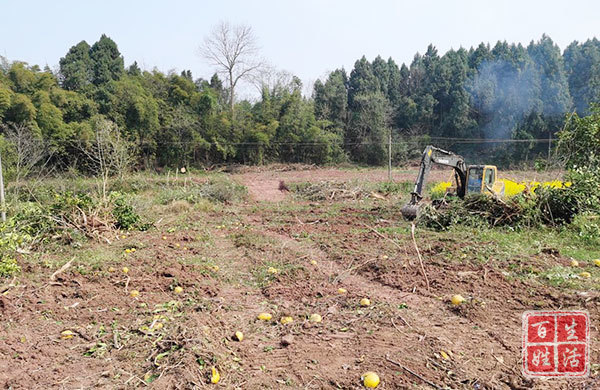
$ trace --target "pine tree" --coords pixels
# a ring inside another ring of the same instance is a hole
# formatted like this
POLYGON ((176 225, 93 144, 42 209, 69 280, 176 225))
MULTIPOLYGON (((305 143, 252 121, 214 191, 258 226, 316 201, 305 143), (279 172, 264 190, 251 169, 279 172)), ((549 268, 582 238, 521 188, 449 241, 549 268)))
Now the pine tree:
POLYGON ((92 83, 97 86, 107 83, 112 80, 118 80, 124 72, 124 61, 115 42, 104 34, 90 49, 90 58, 92 62, 92 83))
POLYGON ((62 87, 68 90, 77 91, 81 91, 88 85, 91 83, 93 70, 92 69, 92 61, 90 57, 90 45, 84 40, 70 48, 66 55, 60 59, 59 63, 60 67, 60 77, 62 87))

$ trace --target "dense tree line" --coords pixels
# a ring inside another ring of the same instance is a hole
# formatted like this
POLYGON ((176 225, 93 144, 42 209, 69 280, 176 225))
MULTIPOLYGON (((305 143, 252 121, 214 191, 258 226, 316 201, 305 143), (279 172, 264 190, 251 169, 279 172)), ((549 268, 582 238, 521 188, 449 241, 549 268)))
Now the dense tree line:
POLYGON ((332 72, 324 82, 318 81, 315 85, 314 101, 316 118, 329 120, 342 130, 352 160, 380 164, 385 157, 382 141, 390 130, 397 141, 396 152, 402 153, 402 140, 412 136, 432 137, 437 144, 446 144, 454 149, 488 161, 495 157, 498 163, 528 160, 547 148, 547 144, 532 141, 552 138, 564 123, 565 114, 573 110, 586 115, 590 103, 600 100, 600 83, 596 81, 600 74, 600 43, 596 38, 581 44, 574 41, 563 54, 548 36, 544 35, 539 41, 530 43, 527 47, 500 42, 492 47, 482 43, 477 48, 452 50, 441 56, 431 44, 423 55, 417 54, 410 65, 398 65, 391 59, 385 60, 378 56, 371 63, 364 57, 357 61, 349 75, 342 69, 332 72), (488 142, 483 144, 473 140, 491 140, 503 139, 520 140, 513 143, 488 142), (447 141, 442 138, 457 138, 463 141, 447 141))
MULTIPOLYGON (((534 140, 551 138, 563 125, 566 113, 573 111, 585 116, 590 103, 600 101, 600 42, 596 39, 569 45, 564 52, 547 36, 526 46, 498 42, 493 47, 482 43, 476 48, 451 50, 441 56, 431 44, 423 54, 416 54, 411 64, 396 64, 393 59, 358 59, 349 74, 343 68, 331 72, 326 79, 316 81, 312 97, 303 97, 301 80, 292 76, 280 78, 274 83, 260 83, 261 95, 256 101, 239 100, 230 108, 230 92, 216 74, 210 80, 194 79, 190 71, 166 74, 159 71, 142 71, 135 62, 126 68, 115 41, 104 35, 91 46, 85 40, 72 47, 60 61, 57 71, 20 62, 0 61, 0 120, 2 124, 27 126, 32 137, 51 153, 46 162, 60 168, 89 169, 84 146, 93 141, 101 120, 113 122, 139 168, 166 166, 203 166, 221 163, 260 164, 273 161, 322 163, 348 161, 379 165, 386 160, 388 135, 393 137, 395 160, 399 161, 418 152, 423 143, 431 141, 464 153, 481 156, 482 148, 494 151, 498 163, 531 160, 548 146, 534 140), (471 139, 514 139, 522 142, 507 144, 475 142, 471 139)), ((1 146, 9 155, 14 142, 5 138, 1 146)))

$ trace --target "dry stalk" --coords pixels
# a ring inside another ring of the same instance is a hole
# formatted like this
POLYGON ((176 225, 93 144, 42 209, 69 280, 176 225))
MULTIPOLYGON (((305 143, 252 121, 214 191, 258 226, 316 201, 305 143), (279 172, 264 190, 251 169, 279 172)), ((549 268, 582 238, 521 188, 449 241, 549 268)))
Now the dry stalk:
POLYGON ((438 390, 442 390, 442 387, 441 387, 425 378, 417 373, 409 369, 400 363, 389 358, 389 355, 386 355, 386 360, 391 363, 401 368, 408 373, 416 377, 435 389, 438 390))
POLYGON ((420 253, 415 237, 415 225, 413 222, 411 225, 411 234, 414 245, 415 248, 418 256, 421 271, 426 283, 426 287, 429 292, 430 288, 429 280, 425 271, 421 254, 420 253))
POLYGON ((374 228, 364 223, 362 224, 369 229, 381 238, 382 238, 390 242, 394 245, 399 249, 404 249, 406 252, 406 248, 404 248, 398 244, 398 243, 386 236, 380 233, 374 228))
POLYGON ((68 269, 72 264, 75 259, 75 257, 74 257, 66 263, 59 269, 53 273, 50 277, 50 280, 53 281, 56 279, 56 276, 68 269))

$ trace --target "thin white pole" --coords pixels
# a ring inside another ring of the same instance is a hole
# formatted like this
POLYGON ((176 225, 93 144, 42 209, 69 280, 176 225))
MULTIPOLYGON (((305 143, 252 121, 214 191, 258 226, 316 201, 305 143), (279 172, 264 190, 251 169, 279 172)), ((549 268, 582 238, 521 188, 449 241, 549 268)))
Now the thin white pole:
POLYGON ((388 181, 391 182, 392 180, 392 149, 391 147, 392 143, 392 139, 391 128, 389 132, 388 143, 388 181))
POLYGON ((1 154, 0 155, 0 200, 1 214, 2 222, 6 222, 5 199, 5 193, 3 177, 3 171, 2 167, 1 154))

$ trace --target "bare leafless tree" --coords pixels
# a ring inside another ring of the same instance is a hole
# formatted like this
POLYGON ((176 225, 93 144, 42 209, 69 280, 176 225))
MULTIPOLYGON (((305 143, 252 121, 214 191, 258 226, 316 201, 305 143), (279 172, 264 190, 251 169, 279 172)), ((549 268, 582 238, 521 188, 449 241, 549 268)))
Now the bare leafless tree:
POLYGON ((232 26, 226 22, 222 22, 214 27, 211 33, 205 38, 204 43, 200 49, 201 55, 212 65, 217 67, 217 73, 224 76, 229 86, 229 99, 230 109, 233 115, 235 94, 234 92, 236 87, 241 80, 248 79, 262 67, 263 63, 259 58, 259 49, 257 44, 257 40, 250 26, 244 25, 238 25, 232 26))
POLYGON ((12 167, 8 167, 14 170, 14 185, 18 195, 20 188, 20 183, 22 179, 28 177, 35 167, 44 166, 52 156, 52 149, 44 142, 42 138, 36 135, 27 124, 22 124, 12 123, 7 125, 2 125, 2 131, 6 139, 13 149, 14 155, 11 162, 12 167))
POLYGON ((97 175, 101 180, 102 194, 104 200, 107 200, 107 190, 109 178, 113 175, 117 175, 122 179, 124 175, 130 168, 135 158, 131 143, 122 136, 120 130, 115 123, 105 119, 98 119, 94 124, 94 137, 85 143, 82 143, 80 148, 91 164, 97 175))
POLYGON ((287 88, 292 82, 294 75, 291 73, 284 70, 279 70, 270 65, 264 65, 253 74, 251 78, 252 83, 257 89, 259 93, 262 93, 265 89, 272 93, 279 89, 287 88))

